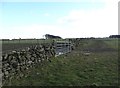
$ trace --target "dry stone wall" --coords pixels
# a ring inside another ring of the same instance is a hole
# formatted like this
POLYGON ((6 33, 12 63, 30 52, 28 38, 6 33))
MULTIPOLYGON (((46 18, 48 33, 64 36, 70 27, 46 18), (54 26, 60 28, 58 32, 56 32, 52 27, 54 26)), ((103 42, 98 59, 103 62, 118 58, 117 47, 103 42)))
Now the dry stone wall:
POLYGON ((27 48, 20 51, 13 51, 9 53, 2 55, 2 77, 3 85, 6 80, 11 80, 16 74, 18 78, 19 76, 19 78, 24 76, 27 74, 24 74, 25 70, 29 69, 29 68, 33 67, 37 64, 41 63, 46 60, 50 61, 50 58, 55 56, 55 47, 53 45, 49 44, 45 45, 38 45, 27 47, 27 48))
MULTIPOLYGON (((5 54, 6 53, 2 54, 2 57, 0 58, 2 61, 1 60, 2 65, 1 70, 2 68, 2 84, 4 85, 6 82, 11 80, 15 78, 14 77, 20 78, 25 77, 26 77, 27 74, 25 73, 30 71, 28 71, 29 69, 30 68, 35 67, 37 65, 41 64, 45 61, 49 61, 51 62, 50 58, 53 57, 54 57, 58 54, 56 52, 58 45, 57 45, 54 43, 49 44, 47 43, 48 44, 43 43, 45 44, 33 45, 29 47, 27 47, 21 50, 15 50, 5 54)), ((72 51, 75 46, 76 48, 77 42, 72 43, 74 42, 70 43, 69 47, 71 52, 71 49, 72 51)), ((66 47, 63 47, 63 51, 64 49, 66 47)), ((68 48, 67 50, 69 50, 68 48)))

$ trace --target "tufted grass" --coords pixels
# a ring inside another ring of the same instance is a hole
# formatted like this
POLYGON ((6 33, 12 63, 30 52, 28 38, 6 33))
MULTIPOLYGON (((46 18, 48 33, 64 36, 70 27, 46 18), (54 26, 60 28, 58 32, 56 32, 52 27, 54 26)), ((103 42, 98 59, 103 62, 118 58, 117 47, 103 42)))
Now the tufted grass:
POLYGON ((79 47, 70 53, 56 57, 57 58, 51 58, 51 62, 47 61, 46 61, 42 64, 37 65, 36 67, 32 68, 25 72, 31 71, 30 72, 27 76, 20 79, 14 79, 10 82, 9 82, 5 85, 12 86, 89 86, 93 85, 98 86, 114 86, 118 85, 118 53, 117 49, 118 49, 116 42, 118 41, 117 39, 109 40, 109 41, 105 39, 99 40, 100 39, 97 39, 93 40, 82 40, 80 43, 79 47), (84 55, 85 51, 86 52, 90 51, 90 55, 88 56, 84 55))

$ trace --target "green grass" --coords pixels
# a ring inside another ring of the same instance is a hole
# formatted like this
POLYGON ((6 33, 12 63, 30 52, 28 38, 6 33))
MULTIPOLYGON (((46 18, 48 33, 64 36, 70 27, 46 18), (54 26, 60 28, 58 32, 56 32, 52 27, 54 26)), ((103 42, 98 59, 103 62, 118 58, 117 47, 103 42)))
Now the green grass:
POLYGON ((104 42, 108 44, 111 48, 117 49, 118 47, 118 39, 107 39, 109 40, 104 40, 104 42))
POLYGON ((17 40, 12 40, 6 41, 2 41, 2 44, 26 44, 30 43, 30 44, 43 43, 48 43, 52 41, 53 40, 48 39, 44 40, 40 39, 36 39, 30 40, 28 39, 24 40, 20 39, 22 40, 19 39, 17 40))
MULTIPOLYGON (((48 45, 52 43, 53 43, 53 39, 18 39, 14 40, 0 40, 0 44, 2 48, 2 52, 5 53, 7 53, 13 50, 17 50, 24 49, 27 47, 33 46, 41 44, 45 44, 43 45, 48 44, 48 45)), ((55 41, 59 40, 60 41, 65 39, 54 39, 55 41)))
MULTIPOLYGON (((94 85, 99 86, 113 86, 118 85, 118 56, 116 44, 116 40, 110 40, 108 44, 108 40, 104 40, 104 39, 102 40, 85 40, 81 41, 80 46, 75 50, 70 53, 63 55, 60 56, 55 58, 51 58, 51 62, 44 62, 42 66, 40 63, 37 67, 29 69, 30 72, 27 77, 24 77, 20 79, 14 79, 9 83, 5 84, 7 85, 26 86, 26 85, 31 86, 78 86, 94 85), (86 56, 82 53, 86 52, 85 49, 89 50, 90 51, 90 55, 88 56, 86 56), (93 51, 94 48, 96 50, 100 52, 97 52, 93 51), (98 46, 100 47, 97 47, 98 46), (40 74, 37 74, 38 73, 40 74)), ((28 72, 27 70, 26 72, 28 72)))
MULTIPOLYGON (((5 44, 35 44, 38 43, 36 44, 40 43, 38 44, 43 43, 50 43, 54 40, 52 39, 17 39, 15 40, 0 40, 0 43, 5 44)), ((58 40, 59 41, 66 40, 64 39, 53 39, 57 41, 58 40)))

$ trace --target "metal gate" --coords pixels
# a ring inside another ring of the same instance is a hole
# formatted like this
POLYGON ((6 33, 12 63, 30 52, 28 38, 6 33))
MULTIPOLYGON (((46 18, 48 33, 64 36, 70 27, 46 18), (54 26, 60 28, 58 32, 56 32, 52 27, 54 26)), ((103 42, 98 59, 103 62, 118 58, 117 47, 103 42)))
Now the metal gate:
POLYGON ((57 41, 53 44, 55 44, 55 48, 56 56, 63 54, 65 54, 71 52, 72 43, 69 41, 57 41))

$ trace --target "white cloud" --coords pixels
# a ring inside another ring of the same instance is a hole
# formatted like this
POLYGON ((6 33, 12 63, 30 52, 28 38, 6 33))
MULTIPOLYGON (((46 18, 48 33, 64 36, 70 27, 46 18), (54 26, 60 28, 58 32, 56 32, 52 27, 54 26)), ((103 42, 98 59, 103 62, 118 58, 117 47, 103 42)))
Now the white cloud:
MULTIPOLYGON (((71 10, 69 14, 67 15, 58 19, 56 24, 52 25, 44 24, 37 24, 21 26, 7 27, 2 28, 5 29, 4 31, 0 32, 0 38, 20 38, 18 37, 25 38, 40 38, 45 34, 49 34, 58 35, 64 38, 67 37, 85 37, 89 36, 88 37, 94 36, 93 37, 105 36, 109 36, 110 34, 114 34, 118 33, 118 1, 112 0, 102 0, 106 3, 104 8, 99 9, 87 10, 71 10), (8 31, 9 30, 11 31, 8 31)), ((47 13, 43 14, 46 16, 50 16, 51 15, 47 13)), ((94 3, 95 0, 93 0, 94 3)))
POLYGON ((105 0, 105 4, 106 3, 104 8, 91 10, 73 10, 66 16, 62 17, 57 20, 58 23, 62 25, 66 25, 70 26, 68 27, 69 31, 70 31, 75 34, 73 35, 76 36, 97 36, 95 37, 100 36, 109 36, 111 34, 118 34, 118 1, 108 0, 110 1, 106 0, 105 0))
POLYGON ((42 36, 46 34, 61 35, 63 31, 64 30, 60 28, 62 27, 55 25, 57 26, 53 25, 48 25, 44 24, 46 25, 37 24, 33 24, 33 25, 19 26, 8 27, 4 27, 4 29, 6 29, 6 32, 5 30, 1 32, 0 34, 0 38, 11 38, 9 39, 16 38, 41 38, 44 37, 42 36), (8 28, 10 31, 7 30, 8 28))

